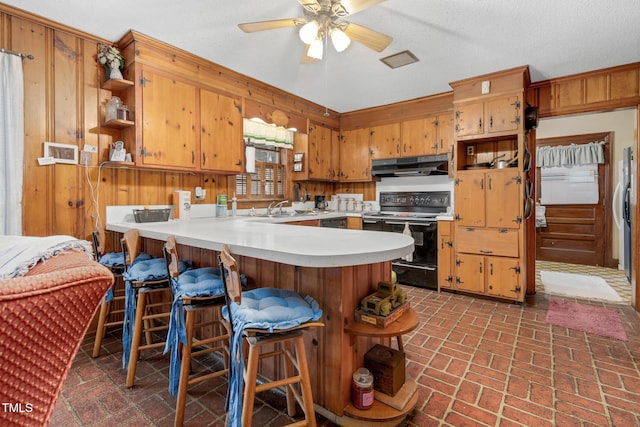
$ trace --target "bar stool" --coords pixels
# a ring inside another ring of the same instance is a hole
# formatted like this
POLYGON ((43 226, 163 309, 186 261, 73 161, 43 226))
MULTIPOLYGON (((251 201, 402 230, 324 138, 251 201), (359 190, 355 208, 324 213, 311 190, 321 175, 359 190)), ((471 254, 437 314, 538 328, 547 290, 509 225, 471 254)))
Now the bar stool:
POLYGON ((225 326, 221 320, 221 309, 225 304, 225 295, 220 268, 206 267, 188 270, 180 273, 178 269, 179 261, 175 236, 169 236, 164 246, 164 252, 173 295, 173 304, 169 330, 165 349, 165 353, 171 350, 170 377, 169 392, 177 398, 174 426, 183 426, 187 390, 188 386, 228 374, 229 335, 225 326), (191 358, 214 352, 220 353, 224 361, 224 368, 216 371, 209 371, 196 375, 191 375, 191 358), (214 336, 194 338, 194 330, 199 328, 201 335, 204 327, 212 327, 214 336), (211 320, 203 320, 196 324, 196 314, 205 310, 210 312, 211 320))
POLYGON ((322 311, 315 300, 308 296, 304 298, 295 292, 283 289, 269 288, 259 288, 244 292, 241 291, 240 278, 236 261, 230 254, 229 247, 225 245, 219 256, 219 260, 228 303, 223 309, 223 317, 227 320, 231 335, 229 375, 229 390, 227 398, 229 426, 251 426, 254 405, 255 393, 283 386, 286 386, 287 408, 289 416, 294 417, 296 408, 294 403, 298 402, 305 414, 305 421, 290 424, 299 426, 306 425, 314 427, 316 423, 312 393, 304 342, 303 330, 312 327, 322 327, 323 323, 318 321, 322 315, 322 311), (284 357, 284 378, 257 384, 258 366, 260 360, 268 357, 284 357), (244 369, 243 340, 249 345, 248 358, 244 369), (244 394, 242 391, 244 380, 244 394))
MULTIPOLYGON (((172 302, 166 264, 164 258, 155 258, 141 251, 141 241, 138 229, 129 229, 123 236, 121 240, 125 263, 125 269, 123 276, 125 283, 125 314, 123 326, 123 368, 127 370, 126 387, 134 386, 137 363, 141 351, 165 346, 166 340, 153 343, 153 334, 157 332, 168 331, 172 302), (144 333, 146 344, 141 345, 140 341, 144 333)), ((182 270, 187 268, 182 265, 182 270)))
POLYGON ((123 324, 122 318, 124 314, 124 308, 118 309, 112 309, 114 304, 115 305, 124 307, 124 283, 122 279, 122 275, 124 271, 124 257, 122 252, 104 252, 104 228, 98 227, 92 234, 92 238, 95 260, 110 269, 115 278, 114 283, 107 292, 101 303, 92 356, 95 358, 99 356, 102 341, 108 327, 119 326, 123 324), (110 316, 113 320, 109 321, 110 316))

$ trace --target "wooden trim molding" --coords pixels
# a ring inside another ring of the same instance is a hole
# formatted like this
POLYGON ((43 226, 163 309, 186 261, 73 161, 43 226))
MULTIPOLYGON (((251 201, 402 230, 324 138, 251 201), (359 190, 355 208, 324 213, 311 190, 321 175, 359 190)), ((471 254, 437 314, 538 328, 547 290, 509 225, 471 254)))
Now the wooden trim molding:
POLYGON ((608 111, 623 108, 635 108, 640 102, 640 62, 592 71, 534 83, 529 87, 527 97, 533 105, 539 106, 539 117, 549 117, 592 112, 608 111))

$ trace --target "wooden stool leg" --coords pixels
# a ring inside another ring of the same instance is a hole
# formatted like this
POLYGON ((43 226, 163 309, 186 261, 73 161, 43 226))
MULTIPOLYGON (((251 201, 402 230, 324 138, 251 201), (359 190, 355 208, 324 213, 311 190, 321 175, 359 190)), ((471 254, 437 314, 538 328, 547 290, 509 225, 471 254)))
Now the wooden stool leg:
POLYGON ((110 307, 111 303, 106 301, 103 297, 103 299, 100 310, 98 322, 96 332, 96 334, 92 356, 94 358, 98 357, 100 352, 101 344, 106 331, 106 322, 110 311, 110 307))
MULTIPOLYGON (((291 378, 295 374, 292 360, 287 356, 287 353, 290 353, 291 347, 290 343, 291 342, 287 341, 278 345, 285 347, 283 348, 284 354, 284 374, 286 378, 291 378)), ((295 396, 293 390, 295 384, 291 384, 286 386, 286 391, 287 411, 289 416, 294 417, 296 410, 296 401, 295 396)))
POLYGON ((301 383, 302 399, 304 403, 304 407, 305 417, 309 427, 315 427, 316 425, 315 411, 314 406, 310 379, 303 336, 299 336, 295 340, 296 357, 299 370, 299 374, 301 378, 301 383))
POLYGON ((187 344, 185 345, 177 344, 182 346, 181 353, 181 368, 176 406, 176 410, 174 426, 179 427, 183 425, 184 414, 186 403, 187 391, 189 379, 191 360, 192 343, 194 331, 195 315, 194 311, 188 310, 186 313, 185 325, 186 329, 186 336, 187 344))
POLYGON ((138 291, 135 320, 133 327, 134 330, 132 339, 126 383, 126 387, 132 387, 135 381, 135 375, 139 353, 139 348, 143 327, 143 317, 145 309, 145 305, 146 297, 144 292, 138 291))
POLYGON ((245 388, 243 396, 242 411, 242 426, 251 426, 252 420, 255 396, 258 366, 260 351, 259 345, 253 345, 249 344, 249 354, 246 366, 245 377, 245 388))

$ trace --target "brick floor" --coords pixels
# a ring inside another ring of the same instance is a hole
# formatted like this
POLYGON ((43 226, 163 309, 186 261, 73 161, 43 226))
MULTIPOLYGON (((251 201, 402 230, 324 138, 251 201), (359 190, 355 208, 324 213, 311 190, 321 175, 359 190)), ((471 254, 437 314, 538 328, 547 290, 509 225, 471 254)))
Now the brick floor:
MULTIPOLYGON (((404 339, 408 374, 417 380, 420 397, 417 407, 405 424, 411 426, 640 426, 640 316, 630 305, 582 300, 578 302, 613 308, 619 313, 629 339, 625 342, 546 324, 545 317, 549 300, 560 297, 539 292, 521 304, 512 304, 450 293, 441 293, 415 288, 408 288, 412 306, 419 312, 421 325, 404 339)), ((120 361, 119 330, 106 334, 101 357, 92 360, 93 335, 88 335, 80 349, 56 406, 50 426, 156 426, 173 425, 175 399, 169 395, 167 388, 168 359, 160 355, 140 361, 135 388, 124 388, 125 377, 120 361)), ((223 425, 226 384, 223 378, 192 388, 187 404, 186 426, 223 425)), ((284 411, 284 400, 279 394, 263 395, 255 407, 254 426, 278 426, 291 421, 284 411)), ((318 415, 320 426, 334 425, 318 415)))

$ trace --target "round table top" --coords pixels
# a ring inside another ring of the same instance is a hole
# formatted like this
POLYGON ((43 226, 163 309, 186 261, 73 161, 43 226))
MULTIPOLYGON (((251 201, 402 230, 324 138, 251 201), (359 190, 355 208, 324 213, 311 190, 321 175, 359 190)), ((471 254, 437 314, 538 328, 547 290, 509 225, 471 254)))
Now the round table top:
POLYGON ((350 334, 372 337, 393 337, 405 334, 415 329, 418 325, 419 318, 416 311, 409 307, 399 318, 391 323, 386 328, 381 328, 368 324, 353 322, 345 327, 345 331, 350 334))

